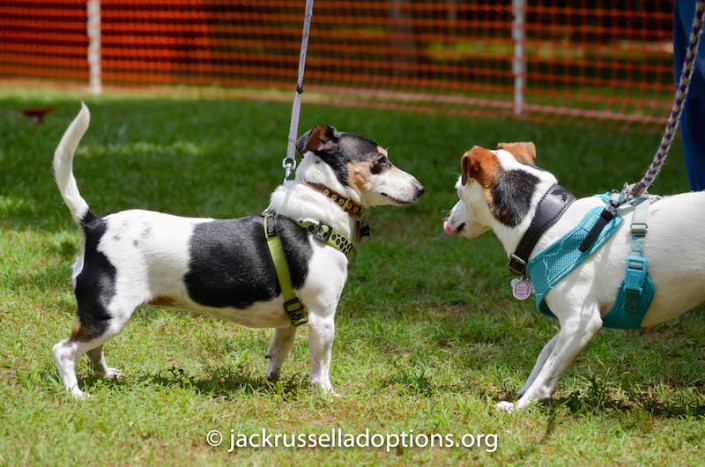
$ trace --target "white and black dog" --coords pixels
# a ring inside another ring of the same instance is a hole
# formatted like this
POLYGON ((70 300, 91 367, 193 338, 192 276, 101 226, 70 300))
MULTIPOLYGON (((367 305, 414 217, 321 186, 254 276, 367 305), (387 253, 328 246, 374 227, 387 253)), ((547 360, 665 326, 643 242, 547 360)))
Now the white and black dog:
MULTIPOLYGON (((462 156, 460 177, 456 185, 459 199, 444 224, 445 232, 473 239, 492 228, 511 259, 536 215, 539 202, 557 183, 555 176, 533 165, 536 153, 533 143, 499 144, 497 151, 474 147, 462 156)), ((588 258, 569 273, 546 294, 546 302, 560 323, 560 332, 545 345, 516 403, 500 402, 498 408, 509 410, 525 407, 535 399, 549 398, 561 375, 603 325, 603 320, 615 301, 620 284, 625 276, 625 264, 632 247, 631 222, 634 212, 627 210, 622 213, 623 221, 614 235, 588 258)), ((648 259, 648 272, 656 288, 653 299, 641 322, 641 326, 651 326, 678 316, 705 300, 705 236, 701 233, 705 221, 705 192, 695 192, 666 197, 650 203, 645 255, 648 259)), ((589 210, 605 204, 597 197, 576 199, 566 208, 561 217, 540 236, 531 254, 532 258, 576 226, 589 210)))
MULTIPOLYGON (((93 214, 78 190, 72 167, 75 150, 89 125, 90 113, 84 105, 61 139, 53 159, 56 181, 62 196, 83 233, 80 255, 73 266, 72 276, 78 311, 71 335, 53 347, 53 354, 64 386, 77 400, 87 395, 79 389, 75 369, 75 361, 85 352, 104 378, 119 377, 120 372, 106 365, 103 352, 104 343, 121 332, 136 307, 142 304, 163 304, 195 312, 209 314, 253 328, 276 327, 268 352, 267 378, 276 379, 293 342, 296 330, 284 310, 282 295, 264 233, 262 216, 225 220, 180 217, 152 211, 130 210, 99 217, 93 214)), ((315 239, 309 231, 297 225, 297 221, 324 222, 349 239, 356 239, 359 227, 358 217, 343 210, 338 202, 313 187, 324 186, 364 208, 379 205, 407 205, 417 200, 425 189, 415 178, 392 165, 385 151, 377 143, 356 135, 340 132, 327 125, 318 125, 300 138, 296 145, 303 158, 294 179, 278 187, 271 196, 271 207, 277 214, 277 226, 296 295, 308 310, 311 383, 325 392, 334 393, 329 378, 329 372, 336 308, 347 277, 348 257, 336 248, 315 239)))

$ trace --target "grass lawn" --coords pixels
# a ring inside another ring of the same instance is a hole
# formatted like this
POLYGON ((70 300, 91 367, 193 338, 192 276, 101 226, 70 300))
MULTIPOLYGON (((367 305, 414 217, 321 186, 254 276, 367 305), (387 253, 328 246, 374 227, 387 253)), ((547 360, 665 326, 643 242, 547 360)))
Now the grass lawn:
MULTIPOLYGON (((556 174, 560 182, 581 197, 606 191, 641 177, 659 141, 659 134, 615 131, 604 125, 550 125, 516 121, 486 120, 304 105, 301 132, 323 121, 380 142, 398 166, 416 175, 428 190, 416 205, 405 208, 381 207, 366 214, 374 235, 360 246, 338 309, 331 378, 342 399, 321 396, 309 387, 306 329, 300 330, 279 383, 269 387, 264 380, 266 350, 273 330, 252 330, 208 317, 148 306, 139 308, 122 334, 105 345, 108 364, 124 370, 124 379, 110 383, 97 377, 84 356, 77 366, 81 386, 95 397, 76 403, 63 391, 51 354, 51 346, 69 334, 76 310, 69 270, 81 238, 56 188, 50 168, 55 145, 84 98, 93 113, 92 124, 76 155, 75 170, 81 192, 97 215, 135 207, 193 216, 238 217, 261 212, 283 174, 280 164, 286 146, 290 109, 288 104, 164 98, 138 98, 125 94, 99 98, 63 92, 39 92, 8 88, 0 91, 0 465, 37 464, 101 465, 163 462, 170 465, 234 463, 371 464, 431 464, 702 464, 705 435, 705 316, 701 307, 673 321, 642 332, 602 331, 560 381, 552 398, 518 414, 496 412, 496 401, 515 398, 543 345, 557 332, 557 323, 536 313, 533 301, 517 302, 511 295, 504 251, 491 233, 472 241, 446 237, 440 222, 457 199, 454 188, 462 152, 475 144, 492 147, 496 142, 531 140, 538 145, 538 164, 556 174), (238 448, 228 453, 230 433, 329 433, 336 427, 344 433, 417 434, 497 434, 497 447, 417 448, 238 448), (33 127, 18 110, 48 105, 54 108, 42 125, 33 127), (227 438, 221 447, 210 447, 204 438, 210 430, 220 430, 227 438)), ((679 145, 652 191, 663 195, 688 190, 679 145)))

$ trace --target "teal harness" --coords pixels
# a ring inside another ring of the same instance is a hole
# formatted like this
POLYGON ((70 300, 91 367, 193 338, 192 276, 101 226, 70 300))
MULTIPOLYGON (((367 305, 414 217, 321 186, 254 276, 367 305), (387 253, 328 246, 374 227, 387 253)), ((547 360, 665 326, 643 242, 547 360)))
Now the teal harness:
MULTIPOLYGON (((603 245, 617 230, 622 220, 618 210, 610 221, 609 220, 591 245, 584 252, 579 248, 600 217, 604 207, 596 207, 589 211, 577 226, 549 246, 535 255, 528 263, 526 269, 535 290, 538 311, 545 315, 555 317, 545 301, 545 296, 557 283, 603 245)), ((639 329, 644 316, 650 305, 654 295, 654 285, 647 272, 647 260, 643 257, 649 202, 649 198, 638 198, 624 205, 621 209, 633 207, 635 211, 631 227, 632 237, 632 253, 627 259, 625 270, 625 278, 620 287, 614 304, 609 312, 603 319, 603 327, 619 329, 639 329)), ((599 195, 606 205, 610 200, 610 194, 599 195)))

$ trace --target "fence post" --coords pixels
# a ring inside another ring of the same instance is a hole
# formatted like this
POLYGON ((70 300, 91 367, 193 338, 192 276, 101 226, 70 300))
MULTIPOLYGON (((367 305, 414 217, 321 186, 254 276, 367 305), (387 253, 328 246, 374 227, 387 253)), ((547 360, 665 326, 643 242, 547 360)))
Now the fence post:
POLYGON ((87 56, 89 67, 89 88, 91 93, 98 94, 102 93, 101 60, 101 25, 100 0, 87 0, 87 33, 89 41, 88 43, 87 56))
POLYGON ((525 42, 525 33, 524 29, 526 0, 512 0, 513 23, 512 30, 512 36, 514 43, 514 53, 512 66, 512 70, 514 78, 514 115, 521 115, 524 110, 524 95, 526 83, 526 65, 525 42))

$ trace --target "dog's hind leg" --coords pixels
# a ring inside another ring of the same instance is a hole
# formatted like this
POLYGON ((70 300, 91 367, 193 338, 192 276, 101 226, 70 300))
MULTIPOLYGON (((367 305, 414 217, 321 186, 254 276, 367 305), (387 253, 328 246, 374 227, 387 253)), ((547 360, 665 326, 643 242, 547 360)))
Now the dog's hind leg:
POLYGON ((281 366, 286 359, 296 334, 296 327, 290 325, 285 327, 275 328, 274 334, 265 358, 269 359, 269 362, 266 375, 267 379, 274 382, 278 380, 280 373, 281 366))
POLYGON ((533 382, 520 399, 514 404, 510 402, 501 402, 497 404, 497 408, 508 410, 523 408, 535 400, 549 398, 559 378, 600 329, 602 324, 598 306, 594 305, 586 305, 581 309, 564 317, 561 321, 561 328, 553 348, 533 382))
POLYGON ((517 395, 520 398, 525 394, 528 389, 533 383, 541 370, 552 351, 558 339, 558 333, 545 345, 540 353, 534 366, 525 384, 519 391, 517 395))
POLYGON ((121 371, 117 369, 108 367, 105 360, 103 349, 103 344, 97 347, 86 352, 96 371, 100 372, 103 378, 108 379, 115 378, 119 378, 123 375, 121 371))
POLYGON ((58 370, 61 379, 67 391, 71 393, 74 399, 79 400, 89 396, 79 389, 75 369, 75 363, 78 357, 88 349, 80 342, 76 340, 72 336, 61 341, 53 346, 52 351, 58 370))
POLYGON ((79 306, 79 314, 84 317, 77 319, 72 331, 72 335, 53 346, 52 352, 61 378, 66 388, 72 395, 77 400, 90 396, 79 389, 75 368, 76 361, 86 352, 94 365, 98 367, 104 377, 108 378, 118 376, 120 372, 114 369, 108 368, 104 359, 102 346, 107 341, 121 332, 130 316, 136 305, 127 307, 123 304, 120 308, 112 304, 110 312, 97 312, 91 315, 81 312, 83 307, 79 306), (107 319, 95 319, 99 316, 107 319))
POLYGON ((74 326, 74 331, 71 336, 65 339, 53 346, 52 351, 60 376, 66 388, 76 400, 83 399, 90 396, 79 389, 75 366, 76 362, 80 356, 89 351, 102 348, 103 343, 107 341, 111 336, 108 332, 101 335, 90 335, 90 331, 85 331, 81 332, 82 327, 80 326, 74 326))

